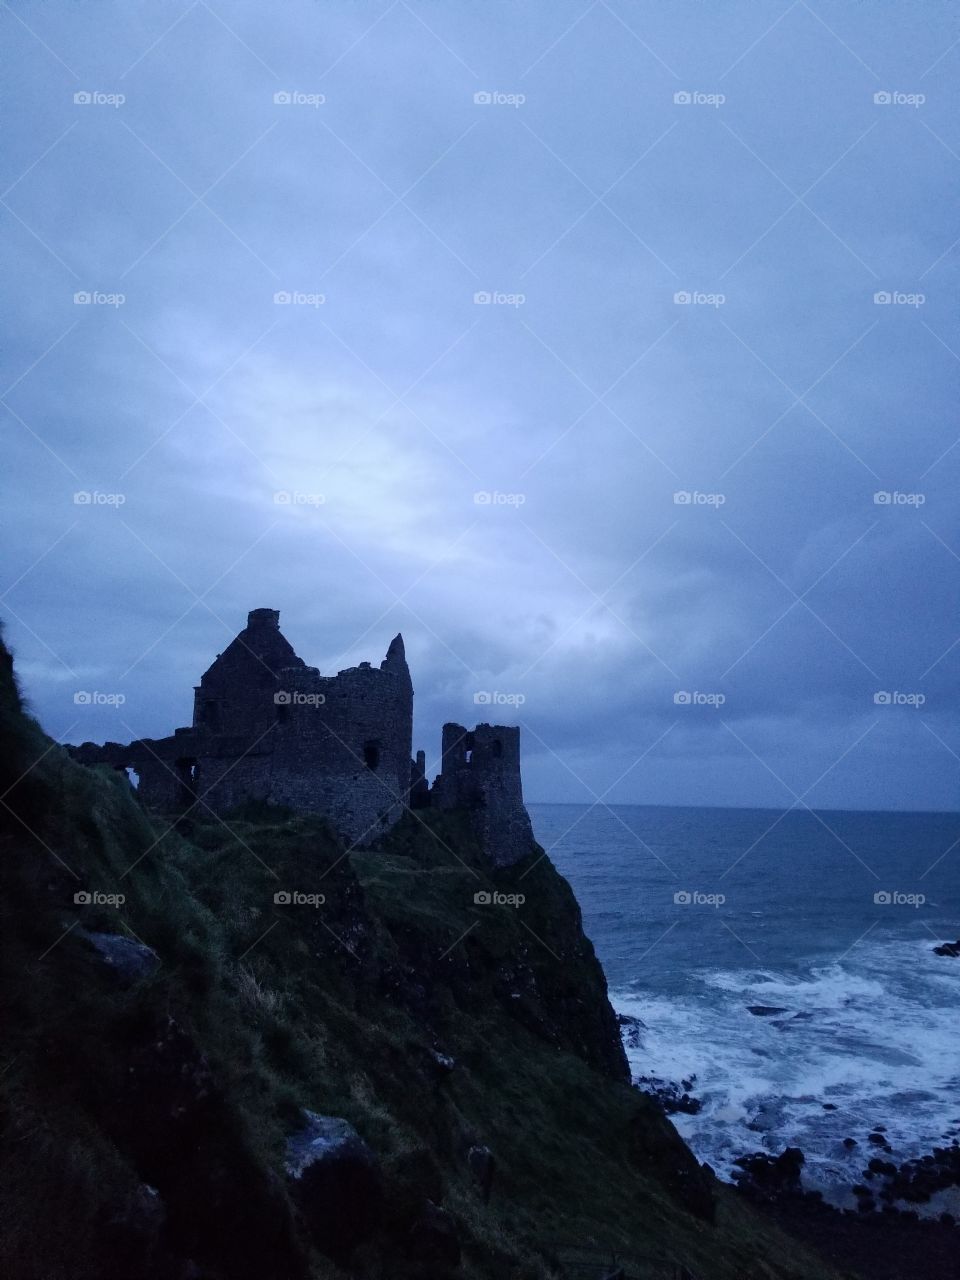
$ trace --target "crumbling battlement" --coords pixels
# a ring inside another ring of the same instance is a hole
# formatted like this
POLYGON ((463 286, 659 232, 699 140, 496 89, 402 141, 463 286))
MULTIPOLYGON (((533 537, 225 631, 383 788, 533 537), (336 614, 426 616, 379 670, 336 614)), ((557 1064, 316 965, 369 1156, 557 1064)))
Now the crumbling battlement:
POLYGON ((506 866, 517 862, 530 851, 534 843, 530 820, 523 802, 520 766, 519 727, 479 724, 472 731, 453 723, 446 723, 442 732, 442 769, 430 793, 430 803, 439 808, 464 808, 471 811, 475 826, 488 856, 496 866, 506 866))
POLYGON ((70 748, 78 761, 134 771, 139 779, 138 792, 145 807, 167 814, 183 813, 194 806, 224 815, 248 799, 288 806, 298 812, 324 814, 351 843, 364 846, 395 823, 406 807, 470 808, 492 862, 504 866, 528 853, 533 838, 521 793, 518 728, 481 725, 471 732, 450 723, 443 728, 443 767, 432 789, 427 783, 425 753, 411 760, 413 689, 401 635, 395 636, 379 668, 365 662, 327 677, 302 661, 279 630, 279 612, 257 608, 248 614, 247 626, 215 660, 194 690, 193 724, 164 738, 70 748))

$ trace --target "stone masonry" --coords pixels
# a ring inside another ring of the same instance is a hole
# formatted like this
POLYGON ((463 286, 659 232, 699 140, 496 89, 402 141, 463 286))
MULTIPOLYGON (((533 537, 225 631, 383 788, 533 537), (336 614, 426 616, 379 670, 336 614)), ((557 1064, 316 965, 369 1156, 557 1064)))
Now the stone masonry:
POLYGON ((401 635, 395 637, 378 669, 365 662, 327 677, 303 662, 280 632, 278 611, 260 608, 249 612, 247 625, 203 675, 194 692, 193 724, 164 738, 70 748, 79 762, 137 772, 139 797, 146 808, 176 816, 196 806, 224 816, 246 801, 257 801, 326 816, 347 840, 361 847, 392 826, 406 808, 468 808, 488 856, 495 865, 507 865, 523 857, 533 846, 532 831, 522 798, 517 727, 481 725, 470 731, 451 723, 443 727, 442 771, 430 788, 423 751, 412 760, 413 689, 401 635))

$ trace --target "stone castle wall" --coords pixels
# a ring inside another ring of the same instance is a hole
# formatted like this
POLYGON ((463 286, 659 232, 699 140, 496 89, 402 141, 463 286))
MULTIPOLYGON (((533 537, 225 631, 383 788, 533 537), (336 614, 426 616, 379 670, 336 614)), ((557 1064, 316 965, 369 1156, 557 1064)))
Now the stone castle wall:
POLYGON ((441 808, 465 808, 471 812, 473 823, 487 856, 496 866, 508 866, 520 860, 533 849, 534 841, 530 820, 523 802, 520 766, 520 732, 517 727, 480 724, 471 730, 454 723, 446 723, 442 735, 442 771, 431 791, 431 804, 441 808))
POLYGON ((443 728, 443 768, 432 789, 427 784, 423 751, 412 761, 413 690, 401 636, 394 638, 379 668, 366 662, 328 677, 301 660, 279 631, 279 613, 259 608, 249 613, 247 626, 206 671, 194 691, 194 723, 164 739, 98 746, 89 742, 71 750, 81 762, 134 769, 139 777, 139 794, 145 806, 170 815, 196 807, 224 816, 249 799, 289 807, 298 812, 324 814, 352 844, 365 845, 394 824, 406 808, 470 808, 481 840, 496 866, 516 861, 533 847, 533 838, 521 793, 518 728, 481 725, 470 731, 450 723, 443 728))

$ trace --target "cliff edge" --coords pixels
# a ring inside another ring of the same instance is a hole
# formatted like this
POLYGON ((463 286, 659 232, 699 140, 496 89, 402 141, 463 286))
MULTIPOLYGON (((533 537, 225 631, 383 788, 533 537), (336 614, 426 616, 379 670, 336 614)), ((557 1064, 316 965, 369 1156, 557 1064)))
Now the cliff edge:
POLYGON ((15 1280, 304 1280, 353 1276, 379 1280, 606 1275, 615 1255, 625 1276, 826 1280, 832 1273, 702 1170, 654 1102, 631 1088, 605 983, 571 890, 539 848, 511 867, 491 867, 468 811, 410 811, 372 850, 350 850, 323 819, 252 806, 227 816, 167 824, 147 817, 122 772, 81 765, 44 735, 22 708, 8 651, 0 647, 0 871, 4 908, 0 984, 6 1022, 0 1091, 5 1154, 0 1183, 0 1268, 15 1280))

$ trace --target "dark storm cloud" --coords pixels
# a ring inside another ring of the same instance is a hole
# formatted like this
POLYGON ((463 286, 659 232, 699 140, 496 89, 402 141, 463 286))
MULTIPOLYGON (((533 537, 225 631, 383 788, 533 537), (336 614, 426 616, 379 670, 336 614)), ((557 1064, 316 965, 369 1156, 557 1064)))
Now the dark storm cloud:
POLYGON ((91 17, 59 2, 4 10, 7 138, 0 247, 8 285, 4 372, 7 568, 3 606, 28 695, 47 728, 72 740, 162 733, 189 720, 192 684, 255 606, 277 607, 297 652, 326 671, 382 655, 392 634, 403 630, 417 690, 417 737, 434 759, 443 719, 499 718, 524 725, 527 793, 534 798, 744 804, 812 804, 953 807, 957 800, 958 471, 955 205, 960 167, 954 16, 947 5, 877 10, 839 5, 502 5, 476 12, 430 3, 261 6, 121 5, 91 17), (77 690, 124 693, 121 707, 74 704, 77 690))

